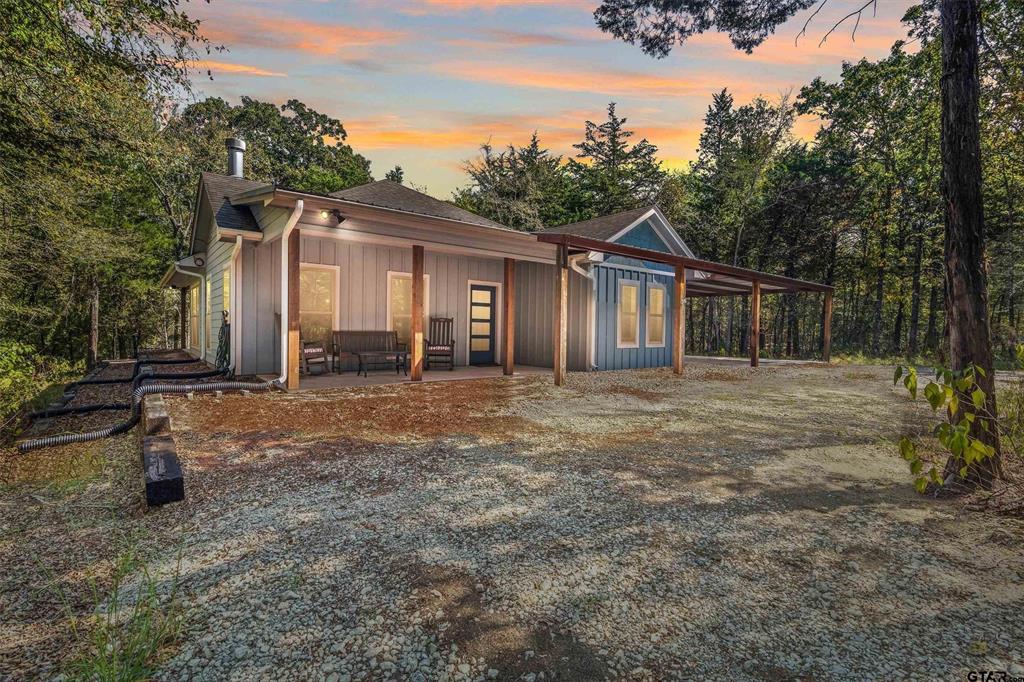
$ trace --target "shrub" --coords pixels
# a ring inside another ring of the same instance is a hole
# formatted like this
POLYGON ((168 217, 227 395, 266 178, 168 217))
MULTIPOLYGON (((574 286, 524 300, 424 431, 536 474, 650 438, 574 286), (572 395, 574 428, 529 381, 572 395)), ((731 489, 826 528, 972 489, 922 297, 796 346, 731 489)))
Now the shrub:
POLYGON ((0 424, 5 424, 23 407, 39 402, 45 402, 49 395, 46 389, 55 382, 63 383, 80 372, 81 368, 63 360, 41 356, 30 345, 9 341, 0 341, 0 424))
MULTIPOLYGON (((960 464, 959 477, 965 478, 972 464, 982 463, 996 455, 995 449, 976 436, 978 426, 983 431, 997 431, 1003 442, 1003 457, 1019 457, 1021 437, 1024 433, 1024 379, 1011 380, 1006 387, 999 390, 1000 414, 992 414, 987 410, 988 395, 979 384, 978 378, 986 375, 981 367, 971 365, 955 372, 945 367, 936 367, 934 380, 928 380, 923 389, 923 395, 936 414, 945 414, 947 418, 935 424, 932 433, 937 443, 960 464)), ((918 492, 924 492, 930 485, 942 486, 951 482, 944 479, 940 468, 921 455, 914 439, 903 437, 899 442, 900 455, 909 462, 918 492)), ((914 400, 919 392, 919 376, 916 367, 896 366, 893 378, 894 385, 901 381, 914 400)), ((1015 362, 1024 370, 1024 344, 1016 348, 1015 362)), ((998 462, 995 471, 997 476, 1002 475, 998 462)))

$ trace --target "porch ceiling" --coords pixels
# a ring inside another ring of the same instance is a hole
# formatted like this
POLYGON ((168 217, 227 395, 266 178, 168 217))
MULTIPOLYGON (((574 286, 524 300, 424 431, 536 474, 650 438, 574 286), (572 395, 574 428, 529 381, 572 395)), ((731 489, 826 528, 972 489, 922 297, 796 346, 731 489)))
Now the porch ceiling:
POLYGON ((692 297, 748 295, 752 293, 752 284, 759 281, 761 294, 775 294, 809 292, 832 292, 832 286, 699 259, 569 234, 540 233, 536 235, 538 241, 563 246, 571 253, 596 252, 677 266, 694 271, 695 277, 686 281, 686 295, 692 297))

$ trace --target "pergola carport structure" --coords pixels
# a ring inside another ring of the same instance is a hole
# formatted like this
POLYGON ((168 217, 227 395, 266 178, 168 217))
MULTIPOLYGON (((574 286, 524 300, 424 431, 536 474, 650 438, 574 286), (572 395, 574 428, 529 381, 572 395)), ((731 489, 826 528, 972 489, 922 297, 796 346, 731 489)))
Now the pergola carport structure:
POLYGON ((753 368, 759 365, 761 296, 765 294, 790 294, 810 292, 824 294, 822 361, 828 363, 830 358, 833 287, 826 285, 714 262, 570 234, 542 234, 536 235, 539 241, 556 245, 559 250, 556 265, 554 328, 554 379, 556 385, 564 385, 566 373, 568 318, 568 287, 570 255, 592 252, 664 264, 674 267, 673 323, 674 327, 672 354, 673 369, 676 374, 682 374, 684 364, 685 330, 684 306, 686 297, 750 296, 750 318, 749 341, 750 363, 753 368), (687 283, 687 271, 692 271, 695 276, 687 283))

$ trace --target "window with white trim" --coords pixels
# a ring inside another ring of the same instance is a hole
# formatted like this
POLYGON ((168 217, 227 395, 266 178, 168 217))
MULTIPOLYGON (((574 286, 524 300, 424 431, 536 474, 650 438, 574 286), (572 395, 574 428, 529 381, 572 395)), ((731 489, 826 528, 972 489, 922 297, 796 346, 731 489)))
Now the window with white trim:
MULTIPOLYGON (((387 329, 397 332, 397 342, 409 345, 411 338, 412 304, 412 273, 388 271, 387 329)), ((428 317, 429 301, 429 275, 424 275, 423 329, 426 330, 426 321, 428 317)))
POLYGON ((332 333, 336 324, 336 315, 338 296, 338 269, 330 266, 320 266, 308 264, 300 264, 299 322, 303 341, 318 341, 330 348, 332 333))
POLYGON ((638 282, 632 281, 619 281, 618 314, 617 347, 622 348, 637 348, 639 344, 639 312, 640 286, 638 282))
POLYGON ((207 277, 205 289, 205 328, 206 346, 207 350, 213 349, 216 345, 212 336, 212 316, 211 277, 207 277))
POLYGON ((225 266, 222 277, 222 310, 228 312, 228 320, 229 324, 233 322, 234 314, 233 306, 231 303, 231 271, 229 266, 225 266))
POLYGON ((665 347, 665 286, 649 283, 646 314, 646 347, 665 347))
POLYGON ((199 323, 200 319, 199 308, 200 289, 198 284, 189 288, 188 292, 189 306, 189 321, 187 333, 188 337, 189 347, 198 350, 200 345, 199 334, 199 323))

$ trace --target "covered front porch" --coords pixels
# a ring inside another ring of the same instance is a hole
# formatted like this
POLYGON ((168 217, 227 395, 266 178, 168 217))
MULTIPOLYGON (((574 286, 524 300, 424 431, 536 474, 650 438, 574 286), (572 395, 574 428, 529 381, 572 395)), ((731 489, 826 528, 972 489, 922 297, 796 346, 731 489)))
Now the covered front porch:
MULTIPOLYGON (((277 289, 271 315, 256 315, 257 324, 244 336, 266 345, 272 365, 261 363, 260 375, 274 370, 283 374, 288 391, 426 381, 456 380, 552 371, 537 368, 517 348, 517 326, 530 338, 533 326, 516 308, 517 271, 523 272, 528 284, 537 266, 553 264, 554 249, 523 233, 467 225, 447 226, 444 230, 409 217, 402 224, 382 223, 350 206, 342 218, 323 207, 324 198, 298 200, 283 228, 250 252, 255 256, 264 251, 271 281, 256 284, 277 289), (360 377, 356 370, 367 356, 394 351, 396 347, 404 353, 408 374, 379 367, 360 377), (436 357, 438 339, 433 334, 435 321, 446 326, 451 370, 436 357), (313 366, 307 368, 310 345, 325 349, 338 374, 313 366), (274 320, 269 330, 277 339, 260 332, 259 320, 274 320), (483 231, 470 244, 457 230, 483 231), (373 335, 374 341, 356 341, 356 334, 373 335), (381 343, 378 338, 390 334, 392 340, 381 343), (431 357, 424 356, 429 338, 431 357)), ((260 264, 254 262, 253 272, 261 272, 260 264)))

